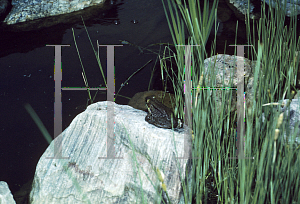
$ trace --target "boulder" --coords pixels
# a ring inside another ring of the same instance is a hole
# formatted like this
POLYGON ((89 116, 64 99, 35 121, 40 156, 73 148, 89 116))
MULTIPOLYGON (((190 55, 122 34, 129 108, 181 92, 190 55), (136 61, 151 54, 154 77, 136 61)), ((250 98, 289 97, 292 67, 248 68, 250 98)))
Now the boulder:
POLYGON ((4 18, 3 25, 12 30, 22 31, 26 31, 35 30, 48 27, 62 23, 71 23, 77 20, 81 20, 80 17, 82 15, 85 20, 90 14, 103 11, 112 5, 104 4, 104 0, 52 0, 48 1, 42 0, 12 0, 12 8, 8 15, 4 18))
POLYGON ((46 17, 69 13, 76 11, 81 10, 85 8, 103 3, 103 0, 52 0, 48 1, 40 0, 12 0, 12 5, 13 7, 11 11, 4 21, 5 23, 9 24, 13 24, 46 17))
POLYGON ((143 203, 142 199, 147 203, 160 203, 160 193, 165 200, 167 195, 172 203, 178 203, 182 194, 181 178, 185 178, 186 168, 190 166, 187 158, 190 153, 190 139, 185 143, 185 129, 175 130, 158 128, 145 121, 146 112, 138 110, 126 105, 120 105, 106 101, 92 104, 74 119, 68 128, 63 131, 49 146, 40 159, 37 165, 29 200, 32 204, 65 203, 143 203), (107 117, 114 117, 114 144, 115 158, 107 158, 107 117), (54 151, 54 142, 62 141, 62 159, 53 159, 54 155, 58 155, 59 150, 54 151), (107 116, 108 107, 113 107, 113 116, 107 116), (166 192, 161 189, 166 185, 166 192), (158 171, 162 175, 160 180, 158 171), (177 157, 184 157, 184 160, 177 157))
MULTIPOLYGON (((218 54, 218 55, 213 56, 204 60, 204 76, 208 76, 204 79, 206 87, 228 88, 226 89, 218 89, 216 90, 211 89, 207 89, 211 94, 215 91, 216 93, 216 107, 221 107, 222 103, 222 93, 226 92, 227 93, 232 93, 232 100, 231 111, 236 111, 237 96, 236 91, 238 81, 237 72, 237 61, 240 61, 244 63, 244 92, 246 92, 246 96, 245 98, 248 108, 252 107, 252 102, 254 95, 254 72, 256 63, 254 60, 253 62, 248 59, 244 57, 237 56, 231 55, 218 54), (215 77, 215 81, 212 81, 211 75, 215 77), (230 83, 230 79, 232 76, 232 83, 230 83), (214 70, 214 72, 211 71, 214 70)), ((261 76, 257 79, 263 78, 265 76, 261 76)), ((231 101, 226 101, 228 105, 231 101)))

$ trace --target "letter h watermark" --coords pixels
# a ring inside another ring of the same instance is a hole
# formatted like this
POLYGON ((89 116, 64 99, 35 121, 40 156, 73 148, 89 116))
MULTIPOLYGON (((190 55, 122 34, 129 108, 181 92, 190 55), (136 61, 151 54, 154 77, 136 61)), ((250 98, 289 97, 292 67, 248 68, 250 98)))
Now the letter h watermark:
POLYGON ((114 101, 115 86, 114 79, 114 46, 124 46, 122 45, 96 45, 99 46, 107 46, 107 88, 88 88, 90 87, 82 88, 61 88, 62 75, 61 52, 61 46, 71 46, 69 45, 46 45, 49 46, 55 46, 55 64, 54 69, 55 91, 54 114, 54 157, 47 157, 50 159, 67 159, 70 157, 62 157, 62 137, 57 136, 62 133, 62 111, 61 94, 61 90, 66 90, 70 91, 75 90, 106 90, 107 92, 107 153, 107 157, 98 157, 101 159, 122 159, 122 157, 115 157, 114 140, 114 103, 109 103, 114 101))

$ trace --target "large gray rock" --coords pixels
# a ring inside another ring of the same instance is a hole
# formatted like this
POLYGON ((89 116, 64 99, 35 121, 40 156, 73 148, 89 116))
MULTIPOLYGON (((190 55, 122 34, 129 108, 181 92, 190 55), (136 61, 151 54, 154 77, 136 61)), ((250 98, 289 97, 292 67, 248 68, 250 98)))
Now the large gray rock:
POLYGON ((178 159, 175 157, 183 157, 188 148, 184 149, 184 129, 174 131, 167 129, 158 128, 145 122, 146 112, 124 105, 120 105, 110 102, 99 102, 89 106, 85 111, 77 116, 72 122, 69 127, 52 142, 40 159, 37 165, 30 198, 31 204, 64 203, 128 203, 142 203, 141 199, 143 194, 146 203, 160 203, 158 196, 161 191, 160 183, 157 177, 156 167, 163 173, 168 195, 172 203, 178 203, 180 198, 182 187, 181 188, 180 172, 183 179, 186 173, 187 159, 178 159), (113 104, 114 110, 114 122, 115 143, 114 147, 116 157, 123 157, 123 159, 101 159, 98 157, 106 157, 107 153, 107 105, 113 104), (58 141, 59 138, 62 139, 62 156, 70 159, 58 159, 46 158, 54 156, 54 141, 58 141))
POLYGON ((81 10, 85 8, 93 6, 98 5, 104 2, 104 0, 49 0, 51 1, 45 0, 12 0, 12 5, 13 7, 11 11, 7 16, 4 21, 7 25, 28 21, 53 16, 70 13, 72 12, 81 10))
POLYGON ((14 200, 12 195, 10 191, 7 183, 3 181, 0 181, 0 204, 15 204, 16 202, 14 200))
MULTIPOLYGON (((238 56, 230 55, 219 54, 214 56, 213 56, 204 60, 204 69, 205 71, 204 76, 208 76, 205 80, 205 86, 221 88, 229 87, 233 89, 224 90, 224 89, 215 90, 211 89, 206 90, 211 93, 216 92, 216 99, 217 107, 221 107, 222 103, 222 95, 224 92, 232 94, 232 100, 231 111, 235 111, 237 106, 237 95, 236 88, 237 88, 236 84, 239 83, 237 75, 237 71, 238 61, 242 62, 245 66, 240 68, 244 69, 244 90, 246 93, 246 99, 247 107, 252 107, 252 102, 254 95, 254 73, 256 62, 253 62, 246 58, 238 56), (212 81, 211 75, 215 77, 215 81, 212 81), (230 83, 230 79, 232 76, 232 83, 230 83)), ((227 104, 231 103, 227 100, 227 104)))

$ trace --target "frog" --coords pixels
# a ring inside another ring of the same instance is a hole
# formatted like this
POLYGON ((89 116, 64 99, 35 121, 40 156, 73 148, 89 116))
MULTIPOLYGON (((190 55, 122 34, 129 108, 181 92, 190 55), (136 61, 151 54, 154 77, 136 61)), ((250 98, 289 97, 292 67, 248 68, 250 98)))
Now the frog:
POLYGON ((172 127, 172 121, 173 123, 173 128, 178 128, 179 123, 177 118, 175 118, 173 111, 168 107, 164 105, 155 98, 155 96, 147 96, 145 99, 148 112, 147 116, 145 117, 145 121, 160 128, 171 129, 172 127))

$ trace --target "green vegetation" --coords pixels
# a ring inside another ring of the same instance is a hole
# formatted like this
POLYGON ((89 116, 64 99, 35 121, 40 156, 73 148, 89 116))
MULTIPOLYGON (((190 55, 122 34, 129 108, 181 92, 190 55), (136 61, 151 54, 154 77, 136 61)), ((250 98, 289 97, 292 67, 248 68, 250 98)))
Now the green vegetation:
MULTIPOLYGON (((289 135, 289 130, 285 129, 287 121, 280 124, 278 120, 280 112, 275 111, 270 106, 262 107, 265 104, 293 97, 297 78, 297 71, 299 60, 296 53, 299 48, 299 39, 296 34, 296 18, 291 18, 289 29, 284 24, 285 20, 284 7, 277 7, 274 12, 271 8, 267 11, 263 5, 261 13, 261 18, 257 23, 253 20, 253 28, 250 23, 249 12, 246 19, 248 43, 255 46, 248 48, 252 56, 251 60, 257 61, 254 73, 254 97, 251 107, 246 107, 246 127, 244 141, 244 155, 249 159, 231 159, 237 157, 236 150, 236 132, 234 128, 234 122, 227 110, 231 110, 232 105, 226 102, 232 100, 232 93, 222 91, 222 107, 216 107, 216 91, 199 89, 192 89, 192 123, 187 122, 194 132, 191 180, 185 179, 183 183, 185 203, 300 203, 299 171, 300 167, 299 148, 292 144, 284 143, 283 138, 283 132, 289 135), (269 120, 262 121, 261 116, 263 111, 269 116, 269 120)), ((215 73, 211 66, 208 75, 204 73, 204 61, 209 55, 214 56, 214 43, 211 49, 213 53, 206 53, 205 48, 207 40, 216 17, 216 12, 208 12, 209 10, 216 11, 218 1, 214 1, 213 5, 209 8, 207 0, 200 6, 199 1, 193 0, 182 1, 178 0, 173 1, 167 0, 167 4, 163 2, 174 44, 179 45, 199 45, 191 47, 192 87, 213 87, 215 73), (185 27, 189 36, 185 37, 185 27), (204 8, 202 14, 200 8, 204 8), (207 80, 210 75, 210 81, 207 80)), ((173 56, 179 69, 177 77, 173 78, 176 97, 177 110, 176 114, 183 119, 183 101, 187 105, 189 100, 184 99, 183 95, 185 75, 185 50, 183 46, 176 46, 176 51, 173 56)), ((217 30, 217 26, 212 29, 217 30)))

